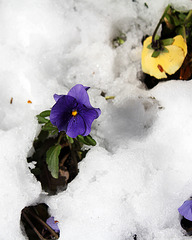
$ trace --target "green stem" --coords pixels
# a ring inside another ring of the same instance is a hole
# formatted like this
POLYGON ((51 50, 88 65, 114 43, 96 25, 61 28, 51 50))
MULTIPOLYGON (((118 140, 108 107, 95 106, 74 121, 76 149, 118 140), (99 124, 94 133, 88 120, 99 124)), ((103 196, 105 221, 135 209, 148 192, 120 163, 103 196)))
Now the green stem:
POLYGON ((186 41, 186 34, 185 27, 186 26, 182 25, 182 31, 184 40, 186 41))
POLYGON ((160 26, 164 18, 171 6, 172 5, 168 5, 165 10, 157 25, 152 36, 152 46, 153 44, 154 42, 155 44, 155 37, 160 26))
POLYGON ((191 17, 192 17, 192 11, 191 9, 185 19, 184 24, 185 25, 189 22, 191 17))
POLYGON ((61 141, 65 134, 65 132, 61 132, 57 142, 59 145, 61 141))

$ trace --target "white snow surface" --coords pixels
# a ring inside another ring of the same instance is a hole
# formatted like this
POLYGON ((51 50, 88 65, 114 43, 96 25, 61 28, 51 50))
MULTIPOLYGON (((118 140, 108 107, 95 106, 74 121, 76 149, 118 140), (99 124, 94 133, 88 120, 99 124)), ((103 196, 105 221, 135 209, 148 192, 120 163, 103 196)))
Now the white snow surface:
POLYGON ((44 202, 49 205, 51 214, 59 221, 60 240, 132 240, 135 233, 138 240, 181 240, 188 239, 181 228, 177 209, 192 193, 192 106, 192 81, 174 81, 160 83, 151 90, 147 90, 138 78, 141 71, 141 40, 144 35, 152 33, 165 7, 170 3, 176 8, 186 10, 192 9, 192 2, 188 0, 181 1, 151 0, 107 0, 103 1, 83 0, 0 0, 0 103, 0 174, 1 190, 0 199, 1 225, 0 239, 19 240, 27 239, 20 226, 20 211, 26 206, 44 202), (30 153, 33 141, 40 129, 35 116, 42 111, 50 108, 54 104, 53 93, 66 94, 70 88, 78 83, 91 87, 89 93, 91 104, 103 110, 101 116, 94 122, 91 135, 97 140, 97 145, 90 150, 85 158, 79 165, 79 174, 68 186, 67 190, 54 196, 48 196, 42 192, 41 185, 30 172, 26 159, 30 153), (127 35, 127 41, 121 46, 114 49, 111 42, 121 31, 127 35), (106 100, 100 95, 103 90, 109 96, 115 96, 114 100, 106 100), (148 9, 143 3, 148 3, 148 9))

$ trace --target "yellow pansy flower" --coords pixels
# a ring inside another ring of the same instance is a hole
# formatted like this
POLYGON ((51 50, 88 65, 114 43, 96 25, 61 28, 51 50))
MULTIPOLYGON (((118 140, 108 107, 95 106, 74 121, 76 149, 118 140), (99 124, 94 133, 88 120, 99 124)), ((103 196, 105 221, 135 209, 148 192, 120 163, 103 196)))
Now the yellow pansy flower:
POLYGON ((153 51, 154 53, 154 49, 149 49, 148 47, 152 42, 152 36, 149 37, 144 41, 142 53, 142 63, 141 61, 143 73, 144 72, 158 79, 167 78, 167 77, 166 73, 170 75, 174 74, 181 66, 184 60, 187 53, 187 45, 184 39, 181 35, 176 36, 172 39, 174 40, 172 44, 167 46, 165 46, 168 51, 169 52, 161 51, 160 54, 156 57, 152 57, 153 51))

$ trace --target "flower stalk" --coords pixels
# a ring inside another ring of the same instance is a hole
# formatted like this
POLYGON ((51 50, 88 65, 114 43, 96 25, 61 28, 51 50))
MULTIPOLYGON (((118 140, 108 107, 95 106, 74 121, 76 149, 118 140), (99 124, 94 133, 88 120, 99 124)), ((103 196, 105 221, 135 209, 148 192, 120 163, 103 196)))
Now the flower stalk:
POLYGON ((35 233, 36 233, 40 240, 45 240, 45 239, 39 232, 35 227, 31 221, 25 213, 23 210, 22 214, 23 216, 29 224, 35 233))
POLYGON ((184 21, 184 25, 185 25, 191 21, 192 15, 192 10, 190 10, 184 21))
POLYGON ((155 40, 157 32, 161 24, 164 19, 165 16, 171 7, 171 5, 168 5, 165 10, 156 27, 152 36, 152 47, 155 51, 156 50, 161 48, 161 45, 159 41, 157 40, 155 40))
POLYGON ((65 132, 62 131, 59 136, 57 143, 58 144, 60 144, 62 139, 65 135, 65 132))

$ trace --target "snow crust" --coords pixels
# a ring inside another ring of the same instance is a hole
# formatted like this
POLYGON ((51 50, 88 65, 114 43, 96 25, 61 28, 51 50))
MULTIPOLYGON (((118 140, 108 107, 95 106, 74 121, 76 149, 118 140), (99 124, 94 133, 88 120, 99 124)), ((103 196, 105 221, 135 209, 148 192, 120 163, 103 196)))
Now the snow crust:
POLYGON ((1 0, 0 5, 0 90, 0 151, 1 155, 0 170, 1 193, 0 198, 1 225, 0 239, 21 240, 26 238, 20 227, 20 215, 23 208, 28 205, 44 202, 49 205, 51 214, 59 221, 60 239, 71 240, 132 240, 136 233, 138 240, 182 240, 187 239, 180 226, 177 208, 191 195, 192 179, 191 173, 192 161, 192 150, 190 145, 192 138, 192 82, 172 81, 160 84, 152 90, 147 90, 138 79, 141 69, 140 62, 142 45, 141 40, 144 35, 152 33, 165 7, 170 3, 175 7, 185 10, 192 9, 191 0, 180 1, 124 0, 119 1, 109 0, 102 1, 78 0, 69 1, 59 0, 1 0), (40 185, 29 171, 26 159, 31 150, 33 140, 40 130, 34 115, 50 107, 54 104, 53 93, 66 94, 70 88, 78 83, 92 87, 89 91, 92 106, 101 108, 102 114, 93 125, 92 135, 97 141, 97 146, 91 149, 79 166, 80 172, 74 181, 70 183, 67 190, 51 197, 43 193, 40 185), (113 49, 111 41, 122 31, 127 35, 127 41, 120 47, 113 49), (116 99, 107 101, 100 95, 102 91, 116 99), (146 1, 148 8, 144 5, 146 1))

